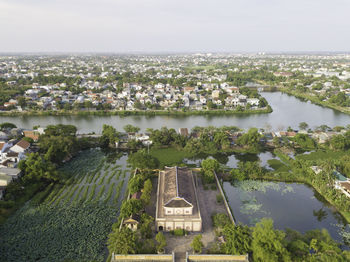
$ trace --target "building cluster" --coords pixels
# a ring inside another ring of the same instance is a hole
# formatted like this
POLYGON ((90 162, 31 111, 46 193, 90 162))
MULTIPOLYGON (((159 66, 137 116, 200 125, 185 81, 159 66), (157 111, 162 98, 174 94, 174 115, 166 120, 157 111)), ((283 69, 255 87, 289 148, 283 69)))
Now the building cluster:
MULTIPOLYGON (((124 83, 122 89, 117 90, 115 86, 111 89, 88 89, 78 94, 68 90, 62 90, 60 85, 45 85, 47 86, 34 85, 23 94, 25 101, 25 107, 37 108, 54 110, 75 108, 89 110, 96 109, 136 110, 147 110, 156 109, 161 110, 174 109, 183 109, 196 110, 211 109, 214 104, 217 108, 228 109, 233 109, 238 106, 245 107, 249 106, 250 109, 258 109, 259 105, 260 99, 241 94, 238 87, 231 86, 226 83, 218 84, 205 83, 193 87, 185 86, 176 87, 169 84, 158 83, 154 85, 145 85, 134 83, 124 83), (210 107, 207 103, 211 103, 210 107)), ((3 110, 12 109, 23 111, 25 108, 21 106, 16 98, 10 98, 2 107, 3 110)))
POLYGON ((24 130, 17 128, 7 129, 0 131, 0 199, 2 198, 7 186, 14 180, 18 179, 21 175, 21 171, 18 167, 19 161, 25 159, 27 154, 31 152, 35 151, 35 149, 25 137, 30 138, 30 141, 36 141, 39 137, 39 131, 24 130))

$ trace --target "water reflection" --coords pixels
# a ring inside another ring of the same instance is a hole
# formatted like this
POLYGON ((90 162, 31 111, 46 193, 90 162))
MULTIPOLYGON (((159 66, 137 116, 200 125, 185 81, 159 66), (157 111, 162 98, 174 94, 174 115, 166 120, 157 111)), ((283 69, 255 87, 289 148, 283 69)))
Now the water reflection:
POLYGON ((223 186, 233 213, 237 221, 249 225, 253 225, 263 217, 269 217, 273 219, 276 228, 281 229, 291 228, 298 231, 303 232, 313 229, 319 229, 326 228, 334 239, 343 243, 347 243, 347 236, 350 236, 350 227, 342 216, 331 206, 313 189, 303 184, 259 181, 244 181, 231 184, 225 181, 223 186))

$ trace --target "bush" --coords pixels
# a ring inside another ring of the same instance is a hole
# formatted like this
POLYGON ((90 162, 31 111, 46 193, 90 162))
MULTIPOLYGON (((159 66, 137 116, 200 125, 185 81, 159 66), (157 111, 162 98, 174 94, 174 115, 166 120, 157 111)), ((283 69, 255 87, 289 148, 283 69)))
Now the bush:
POLYGON ((216 197, 217 204, 218 203, 222 203, 223 202, 223 198, 221 194, 217 194, 216 197))
POLYGON ((231 224, 231 222, 229 218, 226 214, 222 213, 217 213, 219 214, 215 214, 212 216, 213 226, 216 228, 223 228, 227 225, 231 224))
POLYGON ((177 229, 173 230, 173 235, 178 236, 184 236, 185 234, 185 230, 183 229, 177 229))
POLYGON ((194 252, 199 253, 203 252, 202 251, 202 247, 204 246, 201 240, 202 240, 202 235, 200 234, 196 236, 195 236, 191 244, 192 249, 193 247, 194 252))

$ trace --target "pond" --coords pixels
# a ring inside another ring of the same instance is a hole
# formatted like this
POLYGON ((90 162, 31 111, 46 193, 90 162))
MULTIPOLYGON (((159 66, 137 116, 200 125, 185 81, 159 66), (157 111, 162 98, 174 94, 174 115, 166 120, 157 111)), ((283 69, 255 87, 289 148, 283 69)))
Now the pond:
MULTIPOLYGON (((242 161, 260 161, 260 165, 265 168, 269 170, 272 170, 267 161, 271 159, 279 159, 279 158, 269 151, 264 151, 266 152, 261 152, 257 154, 245 153, 236 153, 229 155, 219 154, 211 156, 209 156, 215 158, 218 162, 230 168, 237 168, 239 162, 242 161)), ((199 167, 202 161, 202 160, 206 159, 206 156, 198 156, 190 159, 186 158, 183 161, 185 164, 199 167)))
POLYGON ((298 128, 299 122, 307 122, 311 128, 324 124, 333 127, 339 125, 345 126, 350 123, 350 115, 338 112, 334 110, 303 101, 292 96, 279 92, 263 92, 262 94, 273 108, 273 112, 269 114, 220 115, 165 116, 67 116, 16 116, 12 117, 4 116, 0 116, 0 122, 11 122, 20 127, 31 129, 35 124, 44 127, 51 124, 72 124, 78 127, 78 133, 86 133, 93 132, 100 133, 102 129, 102 124, 113 125, 116 129, 121 131, 125 125, 130 124, 138 126, 143 131, 150 127, 158 129, 164 126, 177 129, 181 127, 186 127, 190 129, 196 126, 214 126, 218 127, 226 125, 235 126, 246 129, 251 127, 266 128, 270 126, 272 130, 288 129, 286 127, 298 128))
POLYGON ((237 222, 252 226, 265 217, 272 218, 274 222, 275 228, 280 229, 290 228, 302 232, 314 229, 327 229, 331 236, 336 240, 344 244, 350 239, 350 227, 341 215, 313 189, 303 184, 293 183, 274 182, 251 180, 238 182, 233 185, 228 182, 224 182, 223 187, 234 216, 237 222))

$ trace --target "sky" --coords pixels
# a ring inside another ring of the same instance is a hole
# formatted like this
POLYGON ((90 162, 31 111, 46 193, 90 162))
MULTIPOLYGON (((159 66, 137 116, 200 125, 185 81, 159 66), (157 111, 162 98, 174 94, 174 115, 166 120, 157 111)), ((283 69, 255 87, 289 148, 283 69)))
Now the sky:
POLYGON ((289 52, 350 51, 350 0, 0 0, 0 53, 9 52, 96 52, 129 53, 205 52, 289 52))

